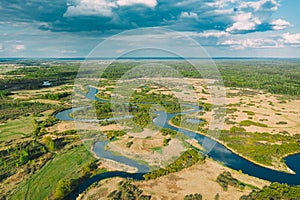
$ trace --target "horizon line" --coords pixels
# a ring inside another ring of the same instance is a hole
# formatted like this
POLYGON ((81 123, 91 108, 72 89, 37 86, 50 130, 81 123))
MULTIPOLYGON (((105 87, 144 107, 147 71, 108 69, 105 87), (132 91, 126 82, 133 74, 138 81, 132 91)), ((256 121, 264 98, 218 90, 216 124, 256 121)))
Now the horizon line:
POLYGON ((0 57, 0 61, 5 61, 5 60, 9 61, 26 60, 136 60, 156 60, 154 59, 163 60, 186 60, 190 59, 195 60, 210 60, 208 59, 216 60, 220 60, 224 59, 233 60, 246 59, 250 60, 261 59, 274 59, 278 60, 283 59, 300 59, 300 57, 241 57, 232 57, 228 56, 228 57, 224 56, 210 57, 168 57, 161 56, 163 57, 155 56, 148 56, 150 57, 142 56, 137 56, 135 57, 121 57, 117 58, 111 57, 93 57, 89 58, 83 57, 0 57))

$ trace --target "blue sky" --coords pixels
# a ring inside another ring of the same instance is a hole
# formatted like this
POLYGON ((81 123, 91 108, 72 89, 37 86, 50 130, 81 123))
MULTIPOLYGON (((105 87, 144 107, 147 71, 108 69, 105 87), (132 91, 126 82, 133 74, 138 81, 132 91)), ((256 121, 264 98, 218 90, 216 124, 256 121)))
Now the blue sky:
MULTIPOLYGON (((211 56, 216 57, 226 56, 233 57, 300 57, 300 24, 299 15, 300 1, 296 0, 189 0, 182 1, 174 0, 43 0, 1 0, 0 5, 0 57, 85 57, 100 42, 123 31, 149 27, 162 27, 177 31, 191 37, 206 49, 211 56)), ((166 34, 164 40, 168 40, 171 36, 166 34)))

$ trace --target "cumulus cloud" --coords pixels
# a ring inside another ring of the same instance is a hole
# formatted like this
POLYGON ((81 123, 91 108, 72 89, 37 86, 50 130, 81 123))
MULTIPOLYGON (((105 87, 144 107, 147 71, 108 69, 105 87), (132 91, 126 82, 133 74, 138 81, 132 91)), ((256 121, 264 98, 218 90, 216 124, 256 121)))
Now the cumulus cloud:
POLYGON ((220 8, 223 8, 229 5, 237 2, 237 0, 214 0, 216 1, 208 2, 205 4, 212 7, 220 8))
POLYGON ((146 6, 151 8, 155 8, 157 4, 157 1, 155 0, 118 0, 117 3, 120 6, 130 6, 138 4, 146 6))
POLYGON ((84 16, 105 16, 107 17, 112 16, 112 8, 117 6, 115 2, 111 2, 104 0, 80 0, 79 3, 78 3, 74 5, 68 4, 69 5, 64 15, 65 17, 84 16))
POLYGON ((157 4, 157 0, 119 0, 115 1, 109 0, 80 0, 78 1, 73 2, 67 4, 67 10, 64 15, 65 17, 84 16, 100 16, 111 17, 113 14, 113 9, 118 7, 127 6, 142 5, 150 8, 154 8, 157 4))
POLYGON ((180 14, 180 18, 185 18, 196 19, 197 21, 198 17, 198 14, 193 12, 183 12, 180 14))
POLYGON ((255 30, 256 26, 262 23, 260 19, 258 17, 251 15, 253 14, 249 12, 247 13, 241 13, 233 17, 233 18, 235 22, 230 27, 225 30, 228 32, 233 32, 248 31, 255 30))
POLYGON ((299 45, 300 45, 300 33, 294 34, 289 33, 285 33, 282 36, 282 40, 280 40, 286 44, 299 45))
POLYGON ((228 46, 229 46, 234 49, 238 49, 255 48, 278 48, 283 46, 277 41, 273 39, 241 39, 239 40, 227 40, 223 42, 220 42, 219 45, 228 46))
POLYGON ((287 21, 282 19, 278 19, 273 21, 272 20, 271 25, 273 25, 273 29, 275 30, 279 30, 286 29, 286 28, 291 26, 291 24, 287 21))
POLYGON ((257 1, 254 1, 242 2, 240 6, 240 9, 255 11, 255 12, 260 11, 274 11, 278 10, 279 4, 276 0, 261 0, 257 1))
POLYGON ((252 1, 240 2, 234 4, 235 6, 234 11, 231 16, 233 23, 227 27, 226 31, 234 34, 236 33, 240 34, 243 33, 255 32, 259 31, 262 32, 272 30, 281 30, 286 28, 290 26, 290 23, 282 19, 275 19, 277 20, 272 19, 272 14, 277 11, 280 5, 277 0, 260 0, 256 1, 252 1))
MULTIPOLYGON (((72 37, 81 39, 87 37, 84 43, 88 43, 91 48, 95 43, 92 38, 102 39, 118 33, 125 30, 142 27, 152 27, 161 26, 175 30, 180 31, 198 41, 200 44, 208 46, 220 46, 238 49, 255 48, 275 48, 283 46, 300 46, 300 38, 299 34, 290 33, 280 34, 286 29, 293 26, 289 21, 289 19, 274 17, 279 15, 273 15, 280 7, 280 0, 205 0, 201 1, 197 0, 67 0, 63 1, 59 0, 46 1, 28 0, 26 2, 19 0, 3 0, 0 9, 1 16, 0 21, 0 25, 10 26, 12 29, 12 33, 20 32, 24 33, 28 23, 32 25, 32 35, 62 34, 58 32, 64 32, 64 35, 68 35, 68 32, 72 32, 72 37), (26 25, 16 26, 21 23, 26 23, 26 25), (273 37, 262 37, 268 36, 272 33, 273 37), (36 12, 31 12, 34 8, 36 12), (279 34, 275 33, 279 30, 279 34)), ((18 41, 13 43, 5 44, 5 52, 12 51, 21 53, 25 53, 32 50, 32 43, 25 43, 24 47, 14 47, 15 44, 20 44, 18 41)), ((27 41, 16 34, 15 38, 19 37, 19 41, 27 41)), ((77 50, 76 55, 81 52, 84 50, 77 50)), ((72 54, 73 52, 64 51, 62 52, 72 54)), ((2 35, 2 41, 8 41, 13 39, 4 40, 2 35)), ((0 44, 0 51, 4 49, 0 44)), ((27 35, 30 41, 30 32, 27 35)), ((56 48, 55 49, 58 53, 62 53, 56 48)), ((75 38, 69 41, 77 41, 75 38)), ((87 51, 90 49, 86 47, 87 51)))

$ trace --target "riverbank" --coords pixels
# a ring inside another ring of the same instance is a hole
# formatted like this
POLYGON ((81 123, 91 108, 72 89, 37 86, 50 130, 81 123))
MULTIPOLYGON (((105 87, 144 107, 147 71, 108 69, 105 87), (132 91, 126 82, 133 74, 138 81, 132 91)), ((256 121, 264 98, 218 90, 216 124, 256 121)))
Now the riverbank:
MULTIPOLYGON (((183 127, 178 126, 172 123, 170 119, 168 122, 168 124, 177 128, 185 129, 189 131, 192 131, 203 136, 208 137, 213 140, 214 140, 219 143, 226 147, 228 150, 235 154, 236 154, 241 157, 259 166, 264 167, 269 169, 274 170, 291 174, 297 174, 292 170, 284 163, 281 163, 286 167, 284 168, 280 168, 280 169, 273 167, 275 166, 270 166, 259 163, 256 161, 241 154, 233 149, 229 147, 222 141, 218 139, 202 133, 198 131, 193 130, 183 127)), ((296 153, 290 153, 292 154, 285 155, 282 159, 286 158, 288 156, 298 154, 296 153)))

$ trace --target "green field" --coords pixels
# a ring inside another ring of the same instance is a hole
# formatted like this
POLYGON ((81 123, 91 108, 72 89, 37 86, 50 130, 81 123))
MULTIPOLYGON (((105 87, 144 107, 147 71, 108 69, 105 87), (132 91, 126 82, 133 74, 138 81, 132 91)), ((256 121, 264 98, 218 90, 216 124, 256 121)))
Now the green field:
POLYGON ((0 141, 9 141, 15 139, 20 139, 20 138, 32 135, 33 127, 34 129, 33 121, 34 119, 41 120, 45 119, 52 111, 47 111, 42 113, 45 116, 39 117, 28 116, 26 117, 21 117, 18 119, 13 120, 9 120, 5 122, 0 124, 0 141))
POLYGON ((12 197, 11 199, 20 200, 20 199, 37 200, 42 200, 47 198, 51 193, 54 189, 58 181, 63 178, 67 178, 74 179, 79 178, 80 174, 78 172, 85 164, 90 162, 94 159, 90 153, 85 147, 86 146, 81 145, 61 154, 56 155, 54 159, 41 169, 38 173, 34 175, 27 181, 19 186, 18 189, 12 197))

